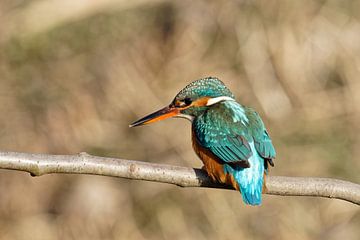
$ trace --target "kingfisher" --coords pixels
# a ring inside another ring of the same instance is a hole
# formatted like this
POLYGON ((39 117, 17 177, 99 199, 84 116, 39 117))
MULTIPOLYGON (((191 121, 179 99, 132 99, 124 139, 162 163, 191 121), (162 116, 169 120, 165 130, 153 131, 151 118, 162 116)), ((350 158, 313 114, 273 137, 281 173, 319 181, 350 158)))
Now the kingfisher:
POLYGON ((229 185, 241 192, 242 198, 245 204, 254 205, 260 205, 262 201, 262 193, 266 191, 265 180, 265 175, 267 175, 269 165, 274 166, 273 160, 276 154, 270 137, 262 120, 257 112, 251 108, 242 105, 236 101, 234 95, 225 85, 222 81, 215 77, 208 77, 193 81, 180 91, 169 105, 136 121, 128 126, 133 127, 144 125, 172 117, 184 118, 190 120, 192 124, 192 145, 195 152, 202 161, 204 165, 204 169, 212 180, 229 185))

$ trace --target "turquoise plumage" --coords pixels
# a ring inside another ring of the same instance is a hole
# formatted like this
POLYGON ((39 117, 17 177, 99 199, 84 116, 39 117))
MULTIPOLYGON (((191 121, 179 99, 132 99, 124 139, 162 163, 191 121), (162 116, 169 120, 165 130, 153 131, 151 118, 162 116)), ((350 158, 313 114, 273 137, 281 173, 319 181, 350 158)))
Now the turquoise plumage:
POLYGON ((261 202, 261 196, 263 185, 263 177, 265 166, 267 169, 267 159, 271 159, 275 157, 275 150, 268 135, 264 125, 258 114, 252 109, 243 107, 238 103, 234 101, 224 101, 209 109, 193 121, 193 125, 194 131, 198 140, 202 146, 208 149, 224 162, 223 167, 225 173, 231 174, 239 185, 242 196, 245 203, 258 206, 261 202))
POLYGON ((274 147, 263 122, 257 112, 236 102, 234 95, 219 79, 212 77, 197 80, 191 83, 178 93, 170 105, 135 122, 130 126, 138 126, 171 117, 182 117, 192 121, 193 143, 194 149, 204 164, 204 168, 212 179, 226 184, 230 184, 235 188, 240 190, 244 203, 252 205, 260 205, 262 200, 261 196, 264 185, 264 175, 268 170, 268 164, 273 165, 272 159, 276 156, 274 147))

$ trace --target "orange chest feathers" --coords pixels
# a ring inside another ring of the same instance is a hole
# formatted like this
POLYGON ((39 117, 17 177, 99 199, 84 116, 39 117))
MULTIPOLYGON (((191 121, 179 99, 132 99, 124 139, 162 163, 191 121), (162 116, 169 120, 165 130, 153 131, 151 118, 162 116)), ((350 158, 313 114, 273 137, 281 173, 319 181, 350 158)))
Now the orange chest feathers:
POLYGON ((194 131, 192 131, 192 145, 195 152, 202 161, 204 165, 204 168, 213 181, 217 181, 228 185, 232 185, 235 189, 239 190, 239 187, 237 183, 234 179, 232 175, 228 174, 225 174, 223 169, 223 165, 219 159, 209 150, 201 146, 196 137, 194 131))

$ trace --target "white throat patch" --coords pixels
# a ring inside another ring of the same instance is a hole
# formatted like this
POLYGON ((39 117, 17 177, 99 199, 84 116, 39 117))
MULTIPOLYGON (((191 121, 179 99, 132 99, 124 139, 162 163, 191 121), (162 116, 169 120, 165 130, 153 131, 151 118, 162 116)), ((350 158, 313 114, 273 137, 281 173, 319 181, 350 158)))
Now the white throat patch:
POLYGON ((178 118, 183 118, 189 120, 191 123, 194 119, 194 117, 190 115, 183 114, 179 114, 173 117, 178 118))
POLYGON ((211 98, 207 101, 206 106, 210 106, 220 102, 223 101, 236 101, 232 98, 227 96, 221 96, 219 97, 211 98))

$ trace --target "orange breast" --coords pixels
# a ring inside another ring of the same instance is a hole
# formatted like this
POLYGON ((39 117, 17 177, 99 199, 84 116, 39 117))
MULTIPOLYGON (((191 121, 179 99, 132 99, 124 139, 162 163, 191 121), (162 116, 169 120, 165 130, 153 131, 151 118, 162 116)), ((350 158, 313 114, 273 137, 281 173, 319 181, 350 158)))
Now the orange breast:
POLYGON ((224 173, 223 166, 220 159, 207 149, 201 146, 196 137, 193 131, 192 133, 192 145, 194 150, 199 157, 202 161, 204 165, 204 168, 207 172, 210 177, 215 181, 229 185, 233 186, 235 189, 239 190, 239 187, 237 183, 234 179, 232 175, 224 173))

